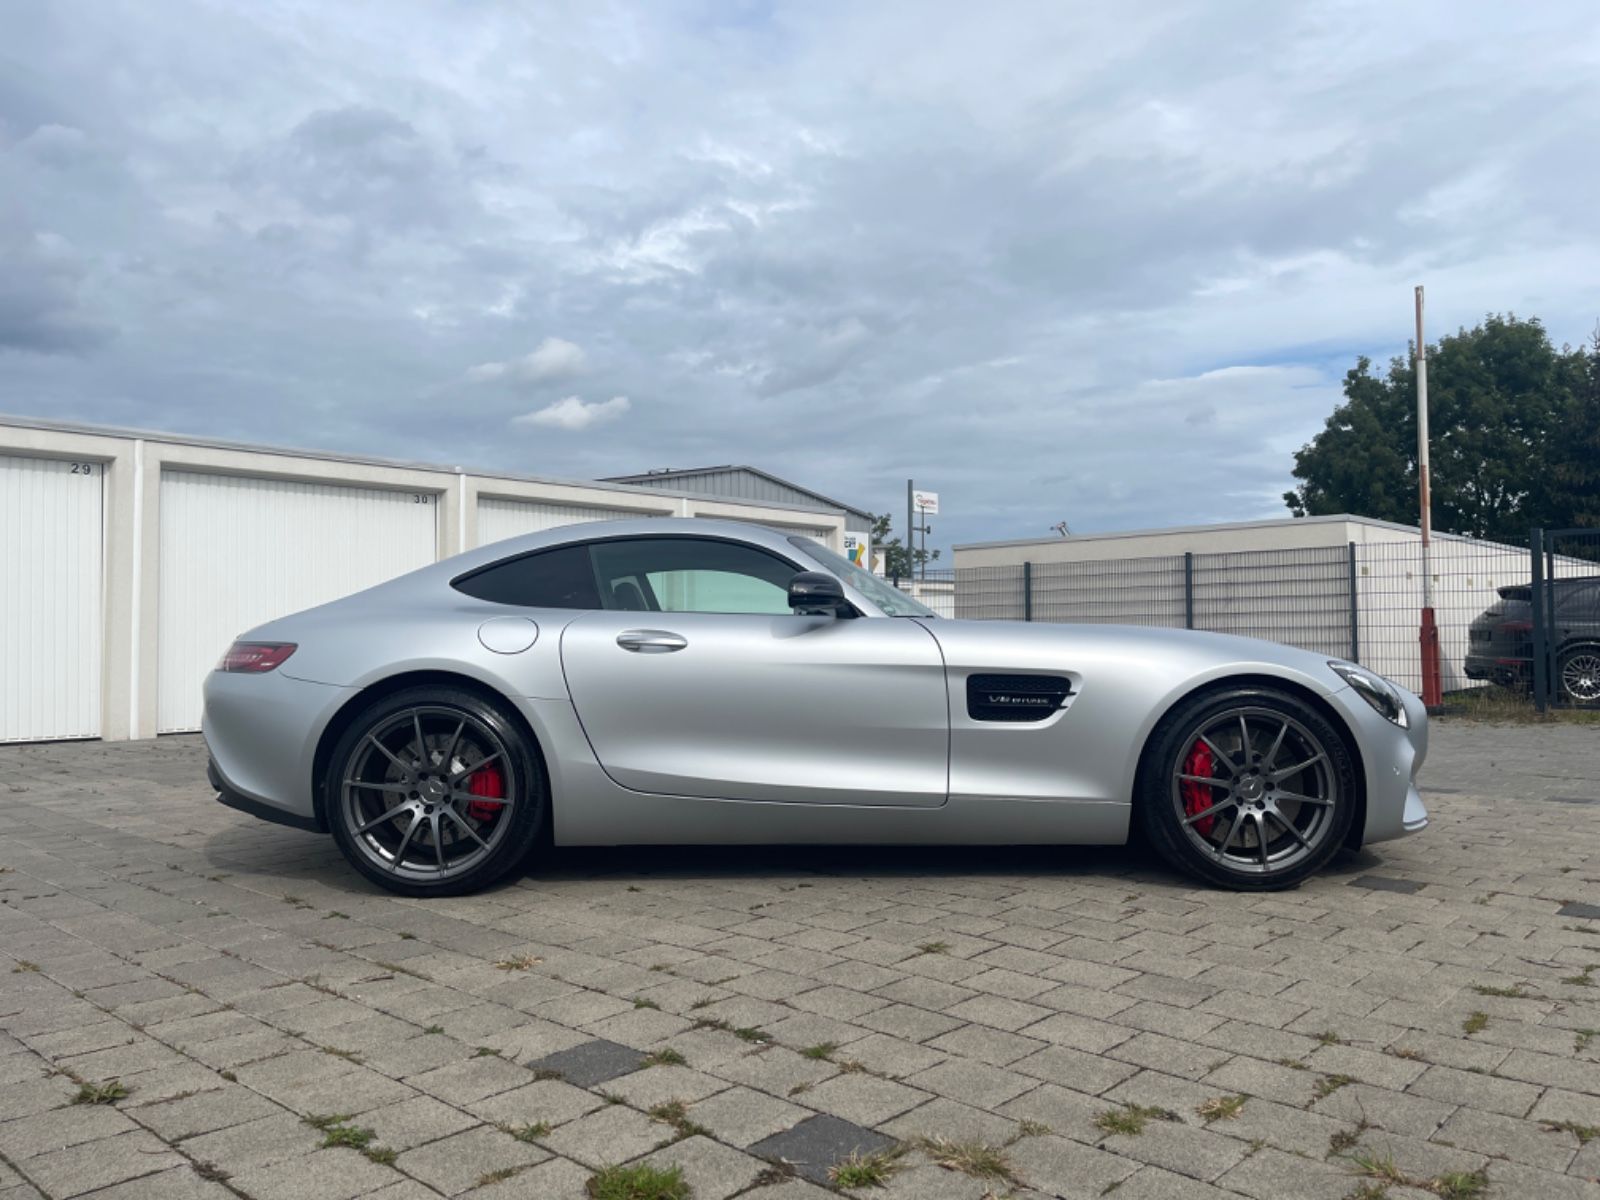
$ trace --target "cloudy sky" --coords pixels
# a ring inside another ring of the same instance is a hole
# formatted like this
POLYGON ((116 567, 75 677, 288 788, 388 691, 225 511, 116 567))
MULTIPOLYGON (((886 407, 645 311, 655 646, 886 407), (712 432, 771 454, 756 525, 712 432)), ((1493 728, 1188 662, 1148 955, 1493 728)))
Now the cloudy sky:
POLYGON ((0 7, 0 411, 571 477, 747 460, 868 508, 902 510, 906 477, 943 494, 935 543, 1045 534, 1061 518, 1082 531, 1280 515, 1293 450, 1320 427, 1355 356, 1403 350, 1414 283, 1426 282, 1434 332, 1504 309, 1542 317, 1557 340, 1581 341, 1600 315, 1599 15, 1591 0, 1476 3, 1143 2, 762 3, 223 0, 15 0, 0 7))

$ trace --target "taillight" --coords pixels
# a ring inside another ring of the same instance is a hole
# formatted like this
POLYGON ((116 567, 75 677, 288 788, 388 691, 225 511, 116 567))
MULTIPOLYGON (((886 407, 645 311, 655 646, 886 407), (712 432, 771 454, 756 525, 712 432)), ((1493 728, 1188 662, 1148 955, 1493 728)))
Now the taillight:
POLYGON ((1498 624, 1497 628, 1502 632, 1515 633, 1532 633, 1532 621, 1506 621, 1498 624))
POLYGON ((274 670, 290 657, 298 646, 293 643, 257 642, 236 641, 218 663, 216 669, 223 672, 248 673, 265 673, 274 670))

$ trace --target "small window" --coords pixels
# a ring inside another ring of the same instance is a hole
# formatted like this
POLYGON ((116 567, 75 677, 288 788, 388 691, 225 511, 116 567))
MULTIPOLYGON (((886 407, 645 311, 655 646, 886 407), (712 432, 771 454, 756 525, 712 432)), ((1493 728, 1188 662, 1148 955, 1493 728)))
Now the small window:
POLYGON ((735 543, 693 538, 639 538, 596 543, 591 547, 603 608, 624 611, 767 614, 788 614, 787 584, 799 568, 766 551, 735 543))
POLYGON ((501 561, 455 580, 453 586, 469 596, 496 603, 516 606, 573 609, 601 609, 586 545, 566 546, 501 561))

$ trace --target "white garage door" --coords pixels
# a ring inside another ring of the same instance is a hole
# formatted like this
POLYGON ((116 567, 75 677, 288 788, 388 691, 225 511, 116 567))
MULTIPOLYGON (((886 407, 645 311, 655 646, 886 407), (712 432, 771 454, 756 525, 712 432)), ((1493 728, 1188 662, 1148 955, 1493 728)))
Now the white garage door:
POLYGON ((102 569, 103 464, 0 456, 0 665, 0 742, 100 736, 101 727, 102 569))
POLYGON ((344 596, 437 560, 437 495, 186 472, 164 472, 161 480, 158 660, 158 731, 189 731, 200 727, 203 680, 236 635, 262 622, 344 596))
POLYGON ((507 538, 567 525, 596 521, 637 518, 659 515, 639 510, 492 498, 481 498, 478 505, 478 545, 487 545, 507 538))

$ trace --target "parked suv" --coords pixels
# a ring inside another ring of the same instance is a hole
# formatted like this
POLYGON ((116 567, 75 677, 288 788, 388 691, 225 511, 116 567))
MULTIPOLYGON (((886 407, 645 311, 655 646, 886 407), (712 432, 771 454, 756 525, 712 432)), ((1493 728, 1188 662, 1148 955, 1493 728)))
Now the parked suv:
MULTIPOLYGON (((1554 621, 1548 635, 1554 651, 1554 686, 1562 701, 1583 704, 1600 703, 1600 576, 1551 580, 1547 585, 1553 595, 1554 621)), ((1524 584, 1498 588, 1500 599, 1469 626, 1469 646, 1464 668, 1467 677, 1513 687, 1530 686, 1533 656, 1531 587, 1524 584)))

